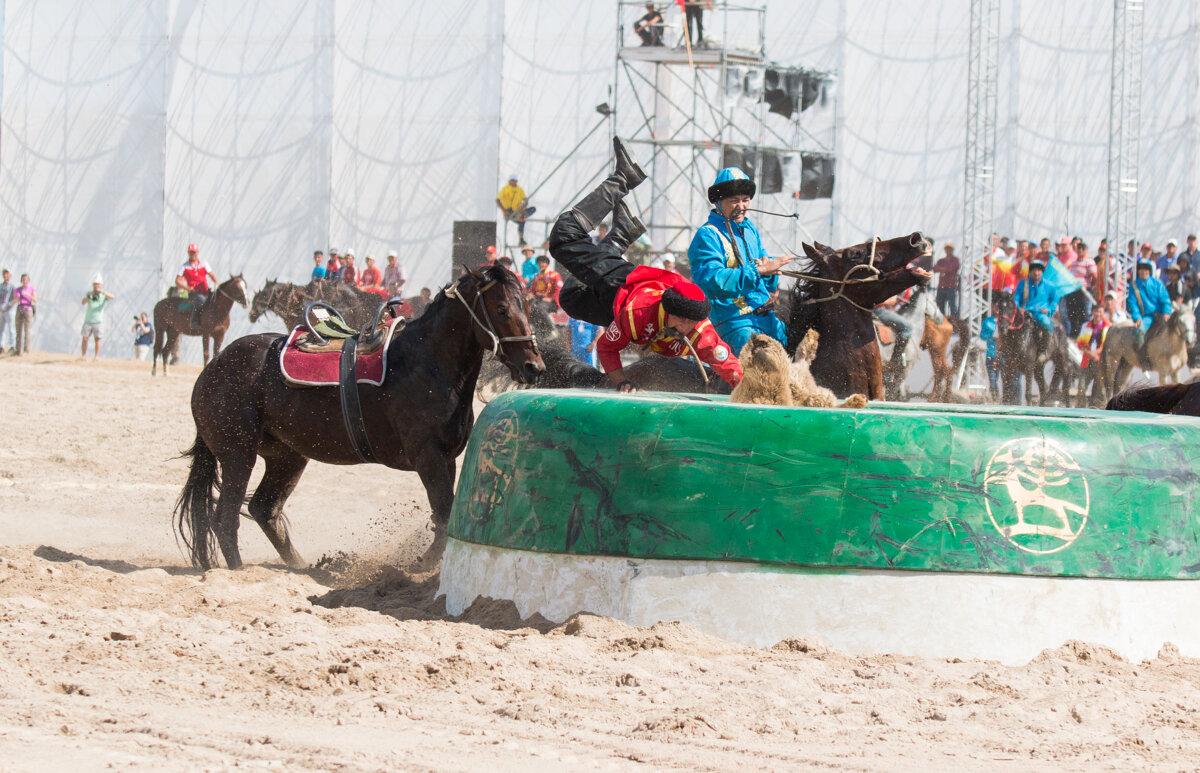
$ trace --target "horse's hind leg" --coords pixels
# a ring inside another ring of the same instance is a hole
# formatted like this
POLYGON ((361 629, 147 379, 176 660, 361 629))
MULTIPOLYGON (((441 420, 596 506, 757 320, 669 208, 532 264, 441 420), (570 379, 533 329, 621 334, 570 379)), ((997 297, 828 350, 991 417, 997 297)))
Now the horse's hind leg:
POLYGON ((284 504, 294 489, 305 469, 308 459, 280 444, 272 444, 267 441, 262 452, 266 463, 264 475, 248 505, 249 513, 259 525, 284 562, 291 568, 302 568, 307 565, 292 545, 282 511, 284 504))
POLYGON ((238 543, 238 530, 240 514, 256 457, 253 451, 247 457, 244 451, 240 451, 218 456, 221 462, 221 488, 214 519, 214 531, 228 569, 240 569, 242 565, 238 543))

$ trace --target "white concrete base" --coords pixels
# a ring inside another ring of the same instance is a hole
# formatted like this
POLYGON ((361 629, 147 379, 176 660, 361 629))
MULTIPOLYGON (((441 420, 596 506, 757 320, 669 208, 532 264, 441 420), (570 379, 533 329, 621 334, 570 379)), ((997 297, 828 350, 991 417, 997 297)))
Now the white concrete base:
POLYGON ((576 556, 494 548, 450 539, 442 563, 441 586, 450 614, 459 614, 479 596, 513 600, 523 618, 536 613, 560 623, 579 611, 614 617, 642 627, 675 619, 715 636, 755 646, 770 646, 788 637, 815 636, 839 650, 854 654, 887 653, 1000 660, 1008 664, 1024 664, 1045 648, 1055 648, 1072 639, 1106 646, 1135 661, 1154 657, 1164 643, 1173 642, 1184 656, 1200 657, 1200 580, 1146 581, 877 570, 795 570, 732 562, 655 560, 576 556))

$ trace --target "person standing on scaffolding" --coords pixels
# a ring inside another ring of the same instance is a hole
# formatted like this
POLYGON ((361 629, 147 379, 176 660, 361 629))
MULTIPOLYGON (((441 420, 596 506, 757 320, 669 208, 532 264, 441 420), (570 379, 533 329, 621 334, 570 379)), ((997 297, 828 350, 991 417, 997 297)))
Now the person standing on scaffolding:
POLYGON ((647 178, 618 137, 614 139, 616 166, 614 173, 569 210, 559 215, 549 235, 550 254, 571 273, 559 296, 560 306, 571 316, 607 329, 596 346, 601 366, 619 391, 633 391, 637 387, 625 377, 619 352, 632 343, 670 358, 691 354, 708 365, 733 387, 742 379, 742 370, 735 355, 707 319, 711 305, 700 288, 677 273, 648 266, 635 266, 622 257, 630 244, 645 232, 645 227, 622 200, 625 195, 647 178), (613 217, 611 231, 596 245, 588 235, 611 213, 613 217))
POLYGON ((519 246, 522 247, 526 246, 524 231, 526 219, 536 211, 536 207, 528 206, 528 198, 523 190, 519 185, 516 173, 509 175, 508 182, 499 192, 496 199, 497 204, 507 220, 516 222, 518 226, 519 246))
POLYGON ((685 14, 685 32, 689 43, 694 33, 695 41, 692 47, 699 48, 703 47, 703 22, 702 17, 704 7, 710 5, 709 0, 677 0, 678 5, 682 8, 685 14))
POLYGON ((757 187, 739 167, 730 167, 720 171, 708 191, 708 197, 713 206, 706 223, 696 231, 688 251, 693 280, 713 302, 712 319, 720 336, 738 353, 756 332, 766 334, 787 345, 786 327, 773 312, 773 295, 779 288, 779 272, 792 258, 772 258, 764 250, 759 233, 746 214, 757 187))

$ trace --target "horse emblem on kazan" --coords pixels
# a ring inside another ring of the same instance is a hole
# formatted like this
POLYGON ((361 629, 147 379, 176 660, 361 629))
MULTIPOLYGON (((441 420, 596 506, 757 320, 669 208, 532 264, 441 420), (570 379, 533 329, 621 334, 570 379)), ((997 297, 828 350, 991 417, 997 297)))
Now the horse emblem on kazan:
POLYGON ((1090 507, 1090 494, 1086 477, 1075 459, 1057 444, 1042 437, 1025 437, 1006 442, 994 452, 986 467, 984 478, 985 505, 991 522, 1004 538, 1021 551, 1036 554, 1051 554, 1067 548, 1078 538, 1087 524, 1090 507))
POLYGON ((505 409, 499 413, 483 431, 483 438, 476 456, 475 482, 466 506, 469 519, 468 530, 473 532, 490 521, 494 511, 503 499, 506 491, 512 482, 516 464, 519 429, 519 415, 512 409, 505 409))

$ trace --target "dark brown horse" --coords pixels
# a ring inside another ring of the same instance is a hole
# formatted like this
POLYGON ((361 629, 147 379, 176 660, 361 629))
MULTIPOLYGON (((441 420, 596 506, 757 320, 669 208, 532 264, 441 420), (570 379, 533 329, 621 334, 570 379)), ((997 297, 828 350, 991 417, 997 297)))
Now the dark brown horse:
POLYGON ((790 311, 787 318, 788 352, 792 354, 809 329, 816 329, 820 334, 818 351, 811 366, 812 375, 819 384, 832 390, 840 398, 862 393, 872 400, 884 399, 882 367, 872 311, 877 304, 929 278, 928 270, 908 265, 930 255, 932 242, 919 231, 906 236, 868 242, 836 250, 820 244, 803 245, 809 264, 800 272, 781 272, 800 279, 789 298, 790 311))
POLYGON ((1002 362, 1001 379, 1004 403, 1021 404, 1019 377, 1024 377, 1024 404, 1033 405, 1032 388, 1036 381, 1040 405, 1048 405, 1061 398, 1065 405, 1068 395, 1070 364, 1066 350, 1071 345, 1065 331, 1059 321, 1054 321, 1052 331, 1045 333, 1032 313, 1017 306, 1012 294, 998 291, 992 298, 998 309, 997 324, 997 355, 1002 362), (1054 363, 1052 377, 1048 386, 1045 377, 1045 366, 1048 361, 1054 363))
POLYGON ((271 313, 279 317, 284 323, 285 328, 290 331, 301 321, 306 303, 306 294, 304 288, 290 283, 268 280, 262 289, 256 292, 250 302, 249 309, 249 322, 254 323, 266 313, 271 313))
POLYGON ((230 325, 230 313, 234 302, 246 307, 245 283, 240 273, 221 283, 205 304, 199 315, 199 328, 192 327, 192 309, 180 310, 184 298, 165 298, 156 303, 153 310, 155 337, 152 370, 152 375, 156 373, 158 362, 161 355, 165 376, 167 372, 167 362, 170 355, 177 352, 179 335, 201 336, 203 340, 203 355, 206 366, 210 360, 209 343, 211 338, 213 357, 219 352, 225 335, 230 325))
MULTIPOLYGON (((177 529, 194 565, 210 569, 217 544, 230 568, 242 566, 237 536, 240 511, 257 455, 265 460, 264 474, 247 508, 289 567, 305 564, 292 545, 281 512, 310 459, 329 464, 357 464, 362 462, 345 428, 337 386, 296 388, 284 383, 278 359, 286 337, 269 333, 240 337, 199 374, 190 401, 198 435, 189 452, 191 470, 175 510, 177 529)), ((436 296, 424 314, 396 335, 387 353, 384 386, 360 385, 358 390, 370 448, 377 462, 393 469, 416 470, 426 489, 432 510, 436 539, 425 560, 441 555, 452 500, 456 458, 463 449, 474 420, 472 399, 485 350, 498 354, 518 381, 533 380, 544 368, 527 320, 527 309, 517 276, 499 266, 466 273, 436 296)))
POLYGON ((307 304, 317 301, 327 303, 338 311, 350 326, 359 330, 367 328, 375 319, 384 300, 378 293, 360 290, 350 285, 335 281, 315 280, 304 287, 269 279, 260 291, 256 292, 250 305, 249 318, 252 323, 268 312, 280 317, 289 331, 300 324, 307 304))
POLYGON ((1200 382, 1187 382, 1157 386, 1142 385, 1130 387, 1113 396, 1106 404, 1106 410, 1127 411, 1141 411, 1175 415, 1200 416, 1200 382))

